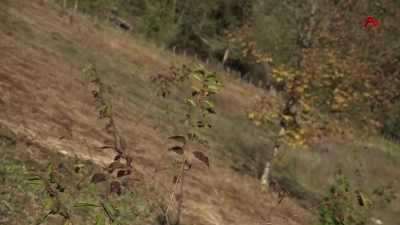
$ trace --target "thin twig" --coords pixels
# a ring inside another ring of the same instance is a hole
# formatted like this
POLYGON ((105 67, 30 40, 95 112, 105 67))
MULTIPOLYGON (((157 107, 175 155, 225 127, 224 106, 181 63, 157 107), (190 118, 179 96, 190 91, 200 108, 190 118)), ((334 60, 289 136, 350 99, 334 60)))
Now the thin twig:
POLYGON ((136 121, 132 130, 132 132, 134 131, 137 126, 141 121, 143 118, 145 114, 146 113, 153 102, 159 91, 161 87, 161 85, 160 85, 156 88, 155 92, 154 92, 152 97, 148 103, 146 107, 139 117, 137 121, 136 121))
POLYGON ((272 222, 261 222, 260 225, 267 225, 278 224, 289 220, 293 218, 298 217, 312 210, 320 207, 325 205, 329 205, 330 204, 336 200, 340 199, 344 199, 353 196, 351 195, 347 196, 344 196, 333 198, 330 200, 317 205, 309 208, 302 212, 288 217, 284 219, 272 222))

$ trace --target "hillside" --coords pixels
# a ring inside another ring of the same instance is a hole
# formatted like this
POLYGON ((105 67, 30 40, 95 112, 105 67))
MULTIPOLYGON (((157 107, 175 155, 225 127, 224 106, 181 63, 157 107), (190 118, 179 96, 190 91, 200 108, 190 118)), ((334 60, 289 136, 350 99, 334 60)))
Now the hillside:
MULTIPOLYGON (((53 162, 56 171, 63 171, 65 182, 77 182, 79 176, 73 174, 73 164, 79 161, 79 157, 93 158, 97 164, 104 166, 109 162, 107 152, 93 152, 107 136, 104 131, 104 125, 98 120, 87 79, 82 74, 81 70, 90 62, 96 65, 100 74, 108 83, 116 85, 114 102, 116 110, 120 115, 116 122, 126 139, 128 147, 134 157, 134 166, 148 185, 154 181, 155 193, 167 200, 173 187, 171 173, 153 173, 155 168, 169 164, 174 156, 168 150, 172 143, 166 138, 186 132, 175 122, 184 116, 183 99, 191 90, 184 85, 173 91, 171 98, 167 100, 158 98, 137 128, 133 131, 134 123, 146 106, 154 89, 149 77, 160 73, 172 64, 178 65, 191 63, 186 59, 162 50, 144 40, 134 38, 121 31, 102 24, 96 24, 81 15, 73 15, 71 11, 37 1, 0 1, 0 8, 5 9, 1 16, 0 65, 1 115, 0 119, 2 147, 0 153, 3 166, 0 171, 2 208, 0 224, 31 224, 43 214, 39 188, 24 185, 23 171, 31 167, 44 169, 47 162, 53 162)), ((212 132, 203 135, 207 137, 212 147, 209 168, 199 161, 192 160, 194 165, 190 173, 185 173, 185 186, 183 198, 182 224, 259 224, 276 204, 277 193, 261 193, 258 179, 275 137, 277 130, 275 126, 257 127, 243 115, 243 110, 261 96, 269 95, 262 90, 233 79, 214 68, 220 77, 223 85, 220 95, 215 98, 217 115, 213 119, 212 132)), ((367 140, 360 140, 361 135, 352 134, 342 138, 320 140, 314 144, 330 150, 324 153, 307 151, 300 149, 283 151, 288 155, 278 172, 283 182, 295 194, 285 199, 272 217, 273 221, 304 211, 304 207, 321 200, 319 196, 334 179, 334 173, 338 165, 356 186, 369 194, 380 184, 386 184, 400 177, 399 159, 400 155, 399 146, 387 141, 372 137, 367 140), (355 175, 356 163, 352 159, 352 150, 358 152, 365 174, 362 178, 355 175)), ((139 200, 127 196, 121 200, 108 199, 112 201, 129 201, 121 207, 121 223, 133 220, 131 216, 144 215, 149 218, 125 224, 144 224, 155 223, 155 213, 149 212, 139 200)), ((367 214, 381 220, 386 224, 396 224, 400 219, 400 203, 394 202, 389 205, 379 200, 375 209, 367 214)), ((283 224, 307 224, 318 217, 314 212, 291 220, 283 224)), ((92 219, 82 212, 80 224, 92 223, 92 219)), ((175 216, 177 212, 177 201, 174 201, 171 215, 175 216)), ((47 224, 59 224, 58 219, 51 218, 47 224)))

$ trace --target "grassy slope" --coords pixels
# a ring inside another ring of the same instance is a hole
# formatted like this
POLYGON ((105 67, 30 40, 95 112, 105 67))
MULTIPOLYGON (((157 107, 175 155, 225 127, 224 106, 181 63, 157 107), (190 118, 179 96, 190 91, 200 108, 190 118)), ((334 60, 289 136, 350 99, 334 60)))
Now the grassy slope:
MULTIPOLYGON (((149 185, 154 180, 156 191, 167 199, 172 189, 172 174, 164 173, 153 174, 154 169, 159 166, 168 165, 174 156, 166 150, 173 144, 165 139, 169 136, 185 133, 182 129, 173 125, 184 113, 182 98, 189 90, 181 87, 168 101, 158 99, 138 128, 132 133, 133 123, 144 108, 154 87, 149 81, 149 77, 158 73, 171 64, 188 63, 186 59, 171 55, 141 40, 135 40, 121 32, 102 25, 95 25, 79 15, 73 16, 57 7, 31 2, 10 1, 11 5, 2 14, 0 53, 1 121, 3 146, 0 153, 2 162, 6 162, 1 171, 2 198, 8 205, 2 208, 0 224, 21 224, 21 220, 12 218, 22 212, 24 223, 30 223, 41 214, 37 188, 24 186, 22 175, 24 167, 44 167, 47 162, 53 162, 58 169, 66 173, 75 161, 74 155, 88 156, 92 148, 99 146, 106 137, 103 132, 103 124, 98 122, 87 83, 80 71, 88 61, 95 63, 108 82, 117 85, 115 105, 122 118, 117 121, 127 140, 129 149, 135 157, 134 164, 149 185), (165 115, 165 107, 170 108, 170 115, 165 115), (139 73, 135 73, 139 68, 144 69, 139 73), (85 144, 84 139, 88 142, 89 150, 85 144), (26 208, 26 202, 32 203, 26 208)), ((194 164, 192 171, 186 176, 182 220, 185 224, 258 224, 276 202, 276 196, 260 192, 257 178, 266 157, 265 150, 271 145, 275 127, 257 128, 241 115, 243 107, 265 93, 258 89, 249 87, 221 74, 224 87, 216 101, 218 115, 213 120, 212 134, 205 134, 212 146, 210 168, 206 168, 202 163, 191 159, 194 164)), ((369 193, 378 183, 400 178, 399 168, 394 165, 399 162, 398 147, 387 143, 370 142, 362 144, 349 137, 345 140, 321 140, 319 144, 327 146, 330 151, 324 154, 312 152, 287 150, 292 158, 282 165, 282 173, 296 181, 286 184, 299 193, 321 193, 330 182, 336 165, 340 163, 346 173, 369 193), (351 149, 358 150, 367 175, 361 179, 354 176, 355 165, 351 159, 351 149)), ((155 214, 146 211, 138 200, 129 196, 120 201, 130 202, 122 208, 121 221, 131 221, 132 216, 141 214, 150 221, 155 214)), ((378 218, 389 224, 399 221, 400 209, 398 202, 389 207, 382 202, 373 213, 378 218)), ((284 205, 279 208, 273 218, 277 219, 302 211, 301 205, 308 205, 307 201, 287 197, 284 205)), ((101 166, 109 162, 106 153, 91 153, 101 166)), ((286 224, 306 224, 314 215, 305 215, 286 224)), ((86 214, 79 214, 82 224, 87 224, 86 214)), ((75 182, 78 178, 71 174, 66 180, 75 182)), ((176 213, 177 204, 174 200, 172 215, 176 213)), ((145 224, 149 222, 135 220, 134 224, 145 224)))

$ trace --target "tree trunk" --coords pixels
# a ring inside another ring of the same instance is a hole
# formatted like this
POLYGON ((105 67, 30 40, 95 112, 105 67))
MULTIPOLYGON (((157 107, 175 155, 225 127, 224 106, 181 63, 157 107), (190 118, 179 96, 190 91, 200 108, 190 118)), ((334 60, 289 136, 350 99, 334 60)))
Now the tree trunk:
POLYGON ((295 103, 296 101, 294 97, 291 97, 287 102, 282 114, 283 115, 280 122, 280 129, 276 140, 273 147, 273 152, 271 157, 267 161, 265 166, 264 171, 261 177, 261 183, 263 187, 263 191, 267 190, 269 186, 269 182, 273 165, 273 160, 276 156, 278 152, 281 142, 282 139, 286 132, 286 126, 288 122, 285 118, 288 118, 284 116, 291 116, 290 120, 296 122, 295 113, 291 112, 291 108, 295 103))

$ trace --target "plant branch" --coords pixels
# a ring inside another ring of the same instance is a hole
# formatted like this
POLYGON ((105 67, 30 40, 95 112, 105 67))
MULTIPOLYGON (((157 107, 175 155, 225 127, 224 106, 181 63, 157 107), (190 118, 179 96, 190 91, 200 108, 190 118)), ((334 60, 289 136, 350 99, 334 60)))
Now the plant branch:
MULTIPOLYGON (((310 211, 325 205, 329 205, 333 202, 339 199, 345 199, 349 197, 353 197, 357 195, 355 194, 351 194, 353 195, 346 196, 342 196, 334 198, 333 198, 330 200, 317 205, 309 208, 302 212, 288 217, 287 218, 272 222, 263 222, 259 224, 262 225, 267 225, 278 224, 289 220, 293 218, 298 217, 305 214, 310 211)), ((271 216, 270 214, 269 216, 271 216)))
POLYGON ((152 97, 148 103, 146 107, 139 117, 135 123, 133 128, 132 131, 133 132, 137 126, 141 121, 151 105, 155 99, 155 98, 157 95, 157 94, 161 88, 161 84, 160 86, 159 84, 155 91, 152 97))

